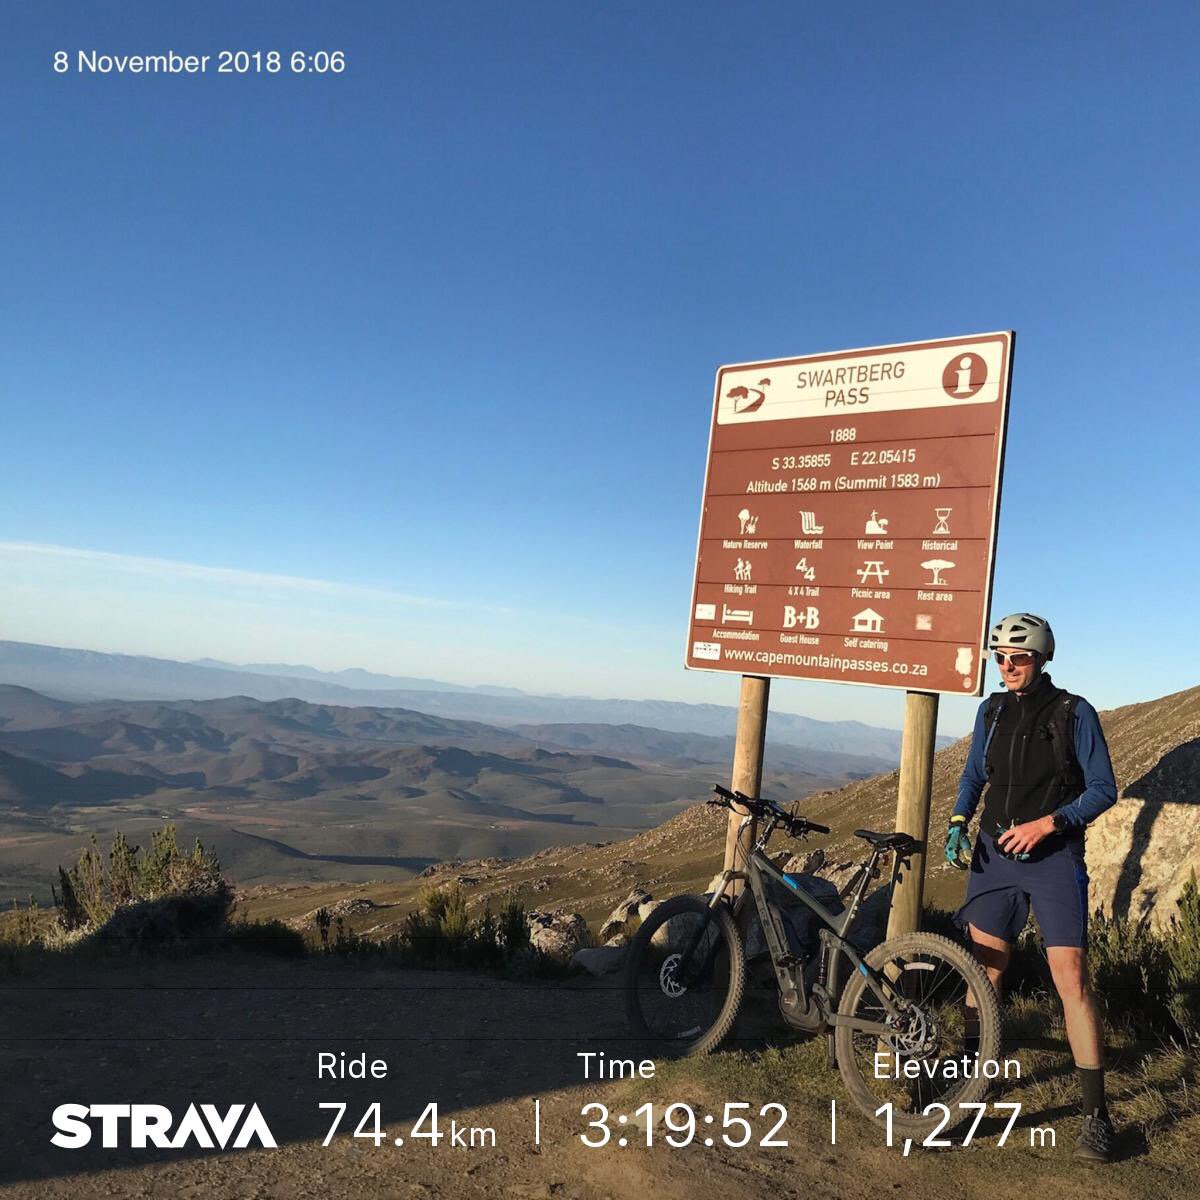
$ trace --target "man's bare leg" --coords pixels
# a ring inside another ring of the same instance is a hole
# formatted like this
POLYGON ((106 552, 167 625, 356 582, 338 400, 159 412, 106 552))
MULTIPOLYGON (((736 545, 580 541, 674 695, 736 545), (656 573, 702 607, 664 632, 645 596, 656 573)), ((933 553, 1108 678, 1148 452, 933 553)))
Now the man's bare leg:
POLYGON ((1099 1014, 1089 982, 1086 949, 1063 946, 1047 947, 1047 956, 1053 980, 1063 1006, 1067 1038, 1078 1067, 1095 1069, 1103 1066, 1103 1042, 1099 1014))
MULTIPOLYGON (((973 954, 983 967, 999 998, 1002 994, 1001 985, 1004 972, 1011 956, 1011 944, 993 935, 983 932, 973 925, 968 925, 973 954)), ((975 995, 968 989, 965 1001, 964 1050, 969 1054, 977 1054, 979 1049, 979 1025, 975 995)))

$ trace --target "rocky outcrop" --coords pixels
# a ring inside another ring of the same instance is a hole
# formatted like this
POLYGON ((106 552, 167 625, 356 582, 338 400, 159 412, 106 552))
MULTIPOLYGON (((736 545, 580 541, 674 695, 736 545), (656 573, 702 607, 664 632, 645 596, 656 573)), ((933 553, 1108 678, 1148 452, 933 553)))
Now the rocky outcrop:
POLYGON ((1200 687, 1146 704, 1135 705, 1101 714, 1119 787, 1119 802, 1092 825, 1086 837, 1092 904, 1115 914, 1149 918, 1156 925, 1165 924, 1177 910, 1176 902, 1193 872, 1200 878, 1200 687))
POLYGON ((581 915, 563 908, 558 908, 550 911, 532 911, 527 914, 531 946, 556 961, 567 963, 578 950, 585 947, 590 939, 587 923, 581 915))

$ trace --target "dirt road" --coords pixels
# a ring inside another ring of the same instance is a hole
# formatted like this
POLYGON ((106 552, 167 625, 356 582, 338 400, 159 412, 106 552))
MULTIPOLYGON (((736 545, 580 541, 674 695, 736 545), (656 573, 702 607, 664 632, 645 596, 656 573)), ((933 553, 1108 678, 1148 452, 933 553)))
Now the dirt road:
POLYGON ((708 1095, 697 1085, 584 1081, 580 1052, 641 1058, 626 1039, 619 997, 610 983, 518 984, 465 975, 361 969, 323 960, 276 964, 246 959, 194 960, 73 975, 64 966, 51 975, 6 980, 2 994, 0 1200, 162 1195, 237 1200, 313 1197, 335 1200, 386 1197, 561 1197, 582 1200, 652 1196, 657 1200, 790 1195, 853 1198, 897 1194, 915 1187, 931 1200, 981 1196, 1027 1200, 1033 1175, 1060 1200, 1137 1197, 1189 1184, 1145 1154, 1096 1174, 1071 1167, 1068 1144, 1052 1151, 997 1150, 994 1145, 907 1158, 883 1146, 881 1132, 843 1107, 836 1146, 830 1146, 828 1100, 791 1107, 778 1148, 756 1144, 775 1121, 752 1112, 755 1139, 746 1148, 696 1144, 677 1150, 663 1144, 661 1124, 650 1149, 635 1118, 621 1126, 617 1116, 647 1101, 692 1103, 699 1114, 718 1113, 737 1095, 708 1095), (93 1119, 90 1145, 69 1151, 52 1145, 51 1112, 64 1103, 147 1103, 167 1106, 175 1129, 190 1104, 257 1104, 279 1147, 275 1149, 130 1149, 128 1124, 121 1126, 122 1147, 100 1147, 100 1122, 93 1119), (318 1053, 386 1061, 383 1079, 318 1079, 318 1053), (611 1108, 609 1144, 590 1150, 580 1140, 594 1114, 580 1111, 597 1100, 611 1108), (436 1102, 442 1139, 434 1144, 413 1128, 430 1102, 436 1102), (377 1101, 384 1141, 354 1136, 354 1127, 377 1101), (338 1132, 323 1146, 335 1113, 321 1102, 347 1104, 338 1132), (540 1145, 535 1139, 535 1099, 540 1101, 540 1145))

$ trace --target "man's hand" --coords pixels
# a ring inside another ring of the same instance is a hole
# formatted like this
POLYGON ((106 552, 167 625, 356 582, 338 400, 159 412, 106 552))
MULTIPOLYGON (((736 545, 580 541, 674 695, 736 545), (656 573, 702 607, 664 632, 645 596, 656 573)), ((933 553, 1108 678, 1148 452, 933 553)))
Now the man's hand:
POLYGON ((966 870, 969 866, 971 854, 971 844, 966 833, 966 818, 960 816, 951 818, 947 833, 944 852, 946 860, 953 866, 961 870, 966 870))
POLYGON ((1027 854, 1043 840, 1055 831, 1052 817, 1047 816, 1030 822, 1016 825, 1003 831, 997 839, 997 843, 1004 852, 1011 855, 1027 854))

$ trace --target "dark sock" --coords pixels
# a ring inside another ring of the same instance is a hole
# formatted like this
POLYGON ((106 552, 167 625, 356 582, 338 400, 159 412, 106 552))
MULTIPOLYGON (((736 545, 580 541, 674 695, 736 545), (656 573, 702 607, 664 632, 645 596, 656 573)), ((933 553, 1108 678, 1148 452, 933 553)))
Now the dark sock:
POLYGON ((964 1037, 963 1041, 965 1053, 969 1055, 978 1055, 980 1046, 980 1028, 977 1008, 967 1006, 964 1011, 964 1037))
POLYGON ((1097 1114, 1106 1119, 1108 1118, 1105 1095, 1103 1067, 1089 1068, 1077 1066, 1082 1096, 1082 1110, 1085 1115, 1097 1114))

